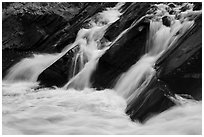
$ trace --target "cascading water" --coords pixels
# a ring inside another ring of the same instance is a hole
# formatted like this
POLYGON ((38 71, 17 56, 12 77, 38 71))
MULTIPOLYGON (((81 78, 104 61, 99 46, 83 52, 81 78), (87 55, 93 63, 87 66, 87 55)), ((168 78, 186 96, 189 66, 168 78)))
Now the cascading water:
MULTIPOLYGON (((79 37, 83 44, 80 45, 80 52, 76 54, 76 59, 74 62, 74 66, 76 66, 76 63, 75 63, 78 59, 79 57, 80 62, 83 62, 84 58, 87 58, 88 62, 87 64, 84 63, 80 65, 83 69, 64 86, 65 88, 69 88, 71 87, 77 89, 82 89, 86 87, 90 87, 90 80, 89 80, 92 73, 96 67, 99 57, 109 48, 105 45, 101 45, 100 41, 109 25, 118 20, 121 13, 119 12, 119 8, 124 4, 122 3, 118 3, 115 8, 110 8, 106 11, 104 11, 98 14, 98 18, 97 21, 90 21, 91 28, 89 29, 81 29, 78 34, 81 36, 76 38, 78 39, 79 37)), ((75 72, 75 68, 71 69, 75 72)))
POLYGON ((5 80, 14 82, 18 80, 19 81, 30 81, 35 82, 37 79, 40 73, 64 55, 71 49, 77 46, 79 46, 80 50, 74 57, 71 65, 71 69, 70 76, 74 76, 76 73, 77 61, 79 65, 78 71, 80 71, 89 60, 93 60, 93 58, 98 58, 102 51, 104 53, 107 48, 105 44, 103 45, 100 44, 100 41, 109 25, 118 20, 121 14, 119 11, 120 7, 125 3, 119 3, 113 8, 107 8, 107 10, 102 12, 97 15, 95 20, 91 18, 89 24, 90 28, 88 29, 82 29, 78 31, 77 37, 74 43, 70 44, 61 51, 63 52, 56 54, 48 54, 34 55, 34 57, 26 58, 21 61, 12 67, 5 78, 5 80))
MULTIPOLYGON (((202 102, 186 99, 184 103, 183 98, 177 95, 178 99, 174 100, 178 105, 153 117, 143 124, 136 122, 132 122, 129 117, 125 113, 126 106, 131 100, 139 95, 149 82, 155 73, 153 66, 158 57, 165 53, 172 44, 189 29, 194 22, 189 19, 187 14, 198 14, 190 11, 181 16, 180 20, 175 19, 176 16, 172 16, 171 26, 168 27, 162 24, 161 17, 167 14, 164 4, 157 5, 158 9, 151 20, 150 26, 149 39, 146 46, 146 53, 125 73, 121 76, 113 90, 107 89, 99 91, 90 88, 91 84, 89 80, 91 74, 96 67, 99 57, 109 48, 108 45, 101 45, 100 41, 109 25, 117 20, 121 14, 119 10, 122 4, 118 3, 115 8, 110 8, 98 14, 96 20, 90 20, 90 29, 82 29, 78 32, 77 37, 74 43, 69 45, 63 49, 62 53, 54 55, 34 55, 34 58, 27 58, 18 63, 11 69, 3 83, 3 89, 2 93, 3 97, 2 114, 3 134, 201 134, 201 110, 202 102), (44 70, 65 54, 69 50, 78 45, 80 49, 74 56, 70 73, 71 77, 70 81, 62 88, 51 89, 49 88, 35 89, 39 86, 36 82, 38 75, 44 70)), ((115 41, 121 37, 129 28, 118 36, 115 41)))
MULTIPOLYGON (((154 64, 156 61, 162 54, 166 49, 167 51, 169 46, 170 46, 192 26, 194 22, 192 21, 188 21, 188 20, 181 22, 180 21, 175 19, 174 16, 171 19, 171 25, 169 26, 164 25, 163 26, 161 17, 159 16, 154 17, 150 23, 150 26, 149 39, 146 46, 146 54, 142 56, 140 60, 134 65, 124 74, 122 74, 122 75, 116 84, 115 87, 116 92, 127 100, 127 104, 131 102, 133 98, 137 97, 143 90, 149 82, 154 74, 155 74, 155 72, 153 68, 154 64)), ((161 4, 156 6, 160 7, 156 13, 160 13, 161 15, 161 16, 168 15, 164 8, 166 7, 161 4), (163 11, 163 14, 161 14, 160 11, 163 11)))
POLYGON ((34 82, 38 80, 37 79, 40 73, 55 61, 60 57, 60 54, 53 54, 55 55, 49 54, 40 54, 38 55, 36 54, 32 56, 34 57, 26 58, 24 59, 15 65, 9 70, 8 75, 3 79, 10 82, 25 81, 30 81, 34 82))

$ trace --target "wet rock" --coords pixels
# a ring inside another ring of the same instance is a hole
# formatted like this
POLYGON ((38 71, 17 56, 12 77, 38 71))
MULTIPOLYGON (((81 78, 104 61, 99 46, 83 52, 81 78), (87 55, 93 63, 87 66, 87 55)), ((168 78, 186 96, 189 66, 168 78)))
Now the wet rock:
MULTIPOLYGON (((48 87, 55 86, 61 87, 65 85, 71 77, 70 78, 71 74, 70 73, 71 69, 73 69, 71 65, 72 65, 72 60, 76 54, 79 50, 79 48, 80 47, 76 46, 75 47, 71 49, 59 59, 46 69, 40 74, 37 80, 38 81, 40 81, 40 84, 48 87)), ((80 71, 78 70, 76 73, 77 73, 80 71)))
POLYGON ((58 67, 60 66, 53 66, 52 67, 52 69, 48 68, 50 69, 46 69, 46 71, 44 71, 39 75, 38 80, 38 81, 42 82, 39 84, 44 87, 50 87, 55 86, 62 87, 65 83, 66 81, 67 83, 67 77, 65 77, 69 74, 64 75, 64 73, 59 71, 55 71, 58 69, 61 70, 63 69, 58 67), (53 68, 53 67, 54 67, 54 71, 53 68))
POLYGON ((163 16, 165 17, 162 17, 162 21, 163 25, 167 26, 168 27, 172 26, 171 25, 171 17, 167 16, 163 16))
POLYGON ((141 93, 139 96, 134 98, 132 102, 129 103, 126 110, 127 112, 133 120, 138 120, 143 122, 153 115, 161 112, 176 104, 169 98, 175 98, 175 94, 181 94, 184 98, 183 94, 184 94, 198 100, 202 100, 202 39, 202 16, 198 16, 195 22, 194 26, 190 29, 181 37, 179 39, 168 51, 159 58, 155 65, 156 71, 156 75, 152 79, 148 85, 141 93))
MULTIPOLYGON (((118 62, 120 59, 118 55, 122 53, 123 49, 127 51, 123 54, 130 54, 125 57, 124 58, 123 62, 126 62, 125 59, 129 61, 129 65, 124 65, 119 67, 119 66, 114 67, 112 70, 106 72, 106 73, 103 77, 106 75, 113 77, 105 83, 102 82, 100 86, 95 83, 100 83, 99 81, 97 82, 94 80, 92 80, 96 82, 93 82, 94 87, 101 88, 110 87, 110 86, 117 77, 120 74, 128 69, 128 67, 135 63, 138 58, 144 53, 145 43, 145 38, 147 34, 148 30, 148 23, 144 21, 142 24, 141 22, 139 27, 139 25, 133 28, 128 34, 113 45, 112 47, 116 47, 117 48, 112 48, 106 53, 104 57, 102 57, 101 62, 104 62, 104 58, 106 60, 110 60, 109 62, 111 62, 117 64, 114 60, 118 62), (130 47, 134 47, 135 43, 142 43, 137 48, 136 52, 135 53, 133 49, 132 51, 130 47), (120 49, 120 52, 115 53, 119 46, 124 47, 120 49), (141 35, 143 35, 136 40, 133 39, 136 37, 141 34, 141 35), (129 58, 131 58, 131 55, 136 57, 134 58, 136 59, 129 60, 129 58), (108 56, 112 55, 115 54, 114 57, 111 59, 108 56), (128 44, 123 44, 128 41, 130 43, 128 44), (141 50, 138 50, 141 46, 141 50), (128 52, 131 50, 131 54, 128 52), (115 72, 117 73, 113 73, 111 72, 115 72), (109 75, 110 73, 113 74, 109 75), (111 82, 108 84, 106 83, 111 82), (128 46, 125 45, 130 45, 128 46)), ((90 10, 88 15, 82 12, 80 16, 84 15, 83 16, 83 19, 77 23, 73 24, 73 26, 70 26, 66 28, 62 31, 60 31, 51 37, 50 38, 51 40, 55 39, 55 37, 59 38, 58 34, 59 36, 60 34, 60 39, 56 46, 57 49, 60 50, 71 41, 74 41, 75 38, 80 26, 78 25, 81 23, 85 20, 87 16, 89 16, 93 14, 94 8, 92 8, 92 13, 90 10), (72 32, 74 33, 65 33, 66 31, 72 32)), ((141 8, 145 6, 145 4, 127 3, 120 9, 125 12, 124 14, 128 15, 129 13, 129 18, 133 16, 130 16, 131 11, 132 13, 131 9, 135 9, 137 14, 134 18, 132 18, 131 22, 132 24, 135 20, 134 19, 138 20, 139 18, 143 16, 144 12, 139 11, 137 8, 141 8), (128 10, 126 9, 131 8, 128 10)), ((64 77, 61 81, 65 84, 69 79, 68 72, 70 68, 66 68, 64 72, 60 74, 63 78, 64 77)), ((51 69, 52 71, 56 70, 57 73, 56 67, 57 69, 57 64, 61 66, 65 66, 63 65, 68 63, 65 62, 58 61, 48 68, 49 71, 51 69)), ((49 73, 44 72, 39 76, 38 80, 43 84, 50 85, 49 81, 45 81, 43 77, 47 77, 46 75, 49 73)), ((104 68, 104 66, 99 66, 100 70, 104 68)), ((67 55, 71 58, 73 58, 73 56, 69 55, 67 55)), ((97 72, 95 73, 100 73, 99 75, 103 74, 104 73, 97 72)), ((124 22, 128 21, 126 20, 120 20, 124 22)), ((150 4, 147 5, 146 4, 146 9, 149 5, 150 4)), ((71 59, 68 61, 66 62, 71 62, 71 59)), ((62 86, 61 84, 55 86, 62 86)), ((94 9, 98 11, 98 8, 94 9)), ((51 81, 55 81, 53 78, 51 81)), ((81 17, 77 18, 80 20, 81 17)), ((119 34, 120 31, 116 32, 119 34)), ((108 40, 104 39, 102 39, 106 41, 108 40)), ((101 81, 103 81, 102 78, 101 81)))
POLYGON ((195 2, 193 3, 194 5, 193 9, 194 11, 197 10, 201 10, 202 8, 202 3, 200 2, 195 2))
POLYGON ((168 6, 171 8, 175 8, 177 6, 173 3, 169 3, 168 6))
MULTIPOLYGON (((51 3, 42 3, 39 5, 23 3, 9 4, 4 5, 3 18, 3 72, 18 60, 34 52, 59 52, 68 44, 73 42, 79 29, 83 26, 88 18, 107 7, 116 5, 114 3, 84 3, 77 5, 73 4, 78 8, 74 9, 69 4, 65 3, 63 12, 59 11, 63 5, 51 3), (53 7, 52 11, 49 7, 53 7)), ((164 111, 175 104, 168 97, 174 97, 174 94, 188 94, 199 101, 202 97, 202 49, 202 20, 201 16, 196 19, 195 24, 186 34, 179 39, 177 43, 170 48, 156 63, 155 68, 157 72, 155 77, 151 80, 149 84, 140 95, 129 104, 126 110, 133 120, 137 120, 144 121, 152 115, 164 111)), ((124 30, 132 26, 132 27, 123 34, 100 59, 97 67, 91 77, 91 83, 96 89, 112 88, 114 83, 121 74, 129 69, 145 52, 145 48, 149 26, 149 22, 143 20, 138 23, 135 22, 145 14, 150 6, 150 3, 127 3, 122 8, 123 14, 120 19, 109 27, 105 35, 106 40, 112 41, 124 30)), ((70 63, 77 50, 71 50, 40 74, 38 78, 42 85, 51 86, 55 85, 61 87, 68 81, 69 77, 70 63)), ((165 25, 169 26, 169 20, 167 16, 163 21, 165 25)), ((184 6, 183 11, 184 11, 189 8, 184 6)), ((199 5, 196 9, 200 9, 199 5)))
POLYGON ((176 93, 179 93, 188 94, 192 96, 196 99, 201 99, 202 96, 201 91, 201 85, 202 77, 201 79, 202 69, 202 18, 200 15, 195 21, 193 28, 188 31, 185 35, 181 37, 177 43, 170 49, 157 61, 156 65, 157 73, 157 77, 167 83, 172 90, 176 93))
POLYGON ((168 97, 174 97, 170 90, 165 83, 160 80, 157 79, 159 78, 153 77, 149 84, 148 85, 142 92, 139 96, 134 98, 128 105, 126 109, 126 113, 129 115, 132 120, 137 120, 141 122, 145 122, 148 118, 152 117, 152 116, 164 111, 169 108, 175 105, 175 103, 168 97))
MULTIPOLYGON (((47 41, 41 46, 43 47, 46 45, 55 45, 55 47, 54 48, 59 52, 66 46, 71 43, 73 43, 79 30, 87 23, 87 19, 91 18, 94 15, 101 11, 105 10, 105 8, 110 7, 112 7, 116 5, 116 3, 102 2, 95 3, 89 3, 74 19, 70 21, 71 23, 71 25, 70 26, 66 26, 64 29, 60 30, 56 33, 47 39, 47 41)), ((45 51, 47 50, 46 48, 45 51)))
POLYGON ((183 5, 180 9, 181 12, 183 12, 187 10, 191 9, 191 7, 192 5, 188 3, 183 3, 185 4, 181 4, 183 5))
POLYGON ((142 16, 146 15, 146 13, 149 9, 152 3, 148 2, 148 3, 141 2, 138 2, 134 3, 124 3, 126 4, 122 7, 122 11, 123 13, 120 18, 120 19, 111 25, 107 30, 104 36, 107 40, 112 41, 123 31, 131 26, 131 25, 135 20, 139 20, 142 16))
MULTIPOLYGON (((26 50, 24 49, 28 49, 32 50, 32 47, 36 44, 47 37, 47 35, 50 35, 59 29, 60 29, 66 25, 68 20, 70 19, 66 19, 72 15, 66 16, 64 15, 64 11, 70 9, 71 4, 65 6, 61 3, 49 3, 46 5, 42 3, 12 3, 7 8, 3 10, 3 49, 7 48, 12 49, 17 49, 15 48, 26 50)), ((73 7, 72 5, 72 9, 74 8, 76 9, 69 12, 73 15, 78 14, 78 7, 73 7)))
POLYGON ((147 36, 149 28, 149 22, 144 19, 138 23, 134 25, 128 30, 112 45, 110 49, 108 49, 104 55, 99 59, 99 61, 98 65, 96 69, 93 73, 91 78, 91 82, 93 86, 99 89, 110 88, 112 87, 115 81, 119 76, 121 74, 129 69, 129 67, 133 65, 145 52, 145 47, 147 39, 147 36))
POLYGON ((6 50, 7 53, 18 52, 22 54, 15 54, 15 57, 10 57, 6 55, 8 54, 3 54, 3 76, 7 70, 25 56, 20 56, 26 54, 35 52, 40 53, 53 53, 60 52, 68 44, 73 42, 79 29, 83 26, 85 20, 100 11, 108 7, 114 6, 117 3, 100 2, 102 3, 54 3, 22 2, 17 3, 5 3, 2 15, 2 21, 3 19, 2 27, 3 31, 2 36, 2 51, 6 50), (4 61, 5 58, 8 61, 4 61))
MULTIPOLYGON (((3 76, 5 75, 7 70, 21 59, 28 56, 34 52, 38 53, 43 52, 40 48, 41 44, 45 42, 48 37, 65 26, 66 26, 69 19, 70 15, 65 15, 64 12, 71 8, 76 10, 69 12, 73 15, 78 14, 80 7, 75 7, 70 3, 67 4, 63 3, 37 3, 21 2, 19 3, 4 3, 4 8, 2 12, 2 39, 3 61, 2 67, 3 69, 3 76), (8 55, 12 54, 12 56, 8 55)), ((47 49, 47 53, 51 51, 56 53, 56 50, 53 50, 52 45, 46 45, 47 49)))

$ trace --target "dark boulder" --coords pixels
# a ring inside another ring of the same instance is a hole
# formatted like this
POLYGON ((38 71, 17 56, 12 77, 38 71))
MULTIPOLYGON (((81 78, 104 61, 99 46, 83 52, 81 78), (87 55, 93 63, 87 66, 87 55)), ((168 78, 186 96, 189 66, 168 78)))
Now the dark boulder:
POLYGON ((39 43, 49 35, 50 35, 61 29, 66 26, 68 21, 74 16, 78 14, 79 10, 79 7, 73 7, 72 3, 65 5, 67 4, 61 3, 47 3, 47 5, 46 5, 42 3, 36 3, 29 2, 25 3, 13 3, 9 5, 10 6, 3 10, 3 49, 7 48, 8 49, 12 49, 31 50, 36 49, 35 45, 39 43), (71 15, 66 15, 64 12, 69 10, 70 14, 71 15))
POLYGON ((193 98, 199 100, 202 98, 202 49, 201 51, 202 45, 202 19, 200 15, 195 21, 195 24, 182 36, 179 39, 170 49, 159 58, 155 65, 156 71, 156 75, 152 79, 148 85, 141 93, 141 94, 130 102, 126 110, 127 112, 133 120, 138 120, 144 122, 148 118, 153 115, 161 112, 176 104, 169 98, 175 98, 175 94, 181 94, 181 96, 186 96, 190 95, 193 98))
POLYGON ((108 7, 112 7, 116 5, 116 3, 112 2, 92 2, 94 3, 89 3, 81 10, 79 14, 77 14, 74 18, 69 21, 70 24, 58 31, 54 34, 47 38, 45 42, 40 46, 41 50, 46 51, 52 48, 47 48, 47 45, 56 45, 53 47, 55 51, 61 52, 61 50, 69 44, 74 42, 76 38, 78 31, 86 25, 89 18, 90 18, 99 12, 103 11, 104 10, 108 7))
POLYGON ((202 16, 199 16, 195 21, 195 23, 193 27, 179 39, 177 43, 170 49, 157 61, 156 65, 157 73, 157 77, 168 84, 171 89, 176 93, 188 94, 193 96, 193 97, 197 99, 201 99, 202 95, 201 93, 202 69, 202 16))
MULTIPOLYGON (((3 77, 5 76, 8 69, 23 58, 29 56, 35 52, 40 53, 44 52, 39 48, 44 41, 51 35, 57 31, 69 24, 66 23, 78 13, 81 7, 72 6, 74 5, 71 3, 43 3, 33 2, 35 3, 27 2, 20 2, 18 3, 4 3, 2 14, 2 45, 3 55, 2 65, 3 77), (65 11, 70 13, 71 14, 66 16, 65 11)), ((57 52, 52 50, 51 51, 53 45, 46 45, 47 49, 46 53, 53 52, 57 52)))
POLYGON ((174 97, 174 94, 172 94, 170 89, 168 88, 166 84, 154 76, 150 82, 149 83, 147 87, 145 87, 145 88, 138 97, 136 97, 127 105, 126 112, 130 117, 132 120, 137 120, 141 122, 145 122, 149 117, 153 116, 153 115, 166 110, 167 109, 175 105, 175 104, 171 99, 170 101, 169 97, 174 97))
POLYGON ((144 18, 141 21, 135 24, 131 27, 119 38, 112 45, 106 52, 99 60, 96 70, 92 73, 91 80, 92 86, 98 88, 98 89, 111 88, 119 76, 121 74, 129 69, 129 67, 133 65, 145 52, 145 47, 149 30, 149 21, 144 18))
MULTIPOLYGON (((70 73, 72 69, 73 69, 71 65, 72 65, 72 60, 76 54, 79 50, 79 48, 77 45, 71 49, 59 59, 46 69, 40 74, 37 80, 38 81, 40 81, 40 84, 46 86, 50 87, 52 86, 56 86, 60 87, 64 86, 65 82, 66 84, 70 78, 71 74, 70 73)), ((78 70, 76 73, 77 73, 80 71, 78 70)))
POLYGON ((168 6, 171 8, 175 8, 177 6, 173 3, 168 3, 168 6))
POLYGON ((163 25, 167 26, 168 27, 172 26, 171 25, 171 17, 167 16, 163 16, 165 17, 162 17, 162 21, 163 25))
POLYGON ((96 13, 101 11, 108 7, 114 6, 116 3, 101 2, 91 3, 56 3, 26 2, 19 2, 15 3, 4 3, 2 14, 2 45, 3 55, 3 62, 2 66, 3 76, 5 76, 8 69, 24 57, 26 57, 34 53, 53 53, 60 52, 66 46, 74 41, 77 33, 79 29, 83 26, 85 21, 96 13), (13 53, 16 52, 11 56, 7 56, 13 53))
POLYGON ((202 2, 196 2, 192 3, 194 4, 193 10, 195 11, 196 10, 201 10, 202 8, 202 2))
POLYGON ((124 3, 126 4, 122 7, 122 13, 123 13, 120 18, 120 19, 115 22, 116 23, 111 24, 111 25, 107 30, 104 36, 104 38, 105 38, 110 41, 113 41, 121 32, 130 27, 133 22, 138 20, 145 15, 146 15, 146 13, 149 9, 152 3, 148 2, 149 3, 139 2, 136 2, 132 3, 124 3))
MULTIPOLYGON (((148 30, 148 23, 140 23, 140 26, 136 26, 124 37, 117 42, 112 46, 110 51, 108 51, 105 55, 106 60, 109 60, 108 57, 111 54, 115 54, 112 52, 116 52, 116 50, 126 42, 128 41, 130 45, 132 44, 132 46, 130 46, 126 48, 121 48, 119 52, 114 55, 113 59, 109 61, 114 63, 114 58, 118 58, 115 63, 119 61, 120 60, 118 55, 124 50, 126 50, 127 51, 123 54, 130 54, 126 59, 124 58, 124 62, 126 62, 125 60, 129 60, 130 57, 131 59, 131 55, 135 56, 136 59, 132 59, 129 64, 134 64, 139 57, 144 53, 145 43, 146 39, 141 39, 143 38, 141 37, 145 38, 147 34, 148 30), (129 53, 130 49, 134 46, 134 43, 144 43, 139 46, 138 46, 136 52, 130 51, 133 53, 129 53), (135 40, 133 39, 139 35, 141 34, 142 36, 135 40), (141 50, 141 54, 139 51, 140 47, 142 47, 141 50), (133 33, 138 32, 135 34, 133 33), (141 33, 139 32, 142 31, 141 33), (115 47, 117 48, 112 48, 115 47)), ((60 51, 65 46, 71 42, 74 42, 76 35, 82 24, 85 26, 86 19, 94 14, 95 11, 101 10, 103 6, 100 7, 101 9, 97 8, 97 5, 96 5, 90 9, 90 5, 88 5, 78 16, 77 14, 77 19, 73 25, 66 27, 50 37, 44 44, 44 45, 52 43, 53 39, 56 39, 57 43, 55 47, 56 49, 60 51)), ((70 78, 69 74, 71 61, 74 56, 77 52, 73 52, 75 53, 72 55, 67 54, 65 55, 59 60, 54 63, 43 72, 42 72, 38 78, 39 81, 41 81, 41 84, 52 86, 52 82, 50 84, 48 79, 48 77, 53 78, 49 81, 55 81, 57 82, 53 85, 59 86, 63 86, 63 82, 65 84, 69 79, 70 78), (57 72, 60 76, 61 74, 62 79, 53 79, 55 78, 48 76, 52 74, 47 72, 57 72), (60 69, 62 68, 57 67, 57 65, 61 66, 65 66, 65 64, 67 64, 64 70, 60 69), (66 58, 69 56, 69 59, 65 61, 61 61, 65 59, 62 58, 66 58), (58 84, 57 83, 60 83, 57 81, 61 81, 61 82, 62 83, 58 84)), ((147 11, 150 4, 138 3, 125 3, 121 8, 121 12, 124 12, 119 22, 117 23, 113 23, 108 29, 105 35, 113 35, 110 33, 114 32, 114 28, 119 24, 121 30, 117 32, 115 36, 120 34, 121 32, 132 24, 145 14, 145 13, 144 9, 141 13, 141 8, 143 8, 147 11), (131 14, 134 9, 135 13, 133 17, 131 14)), ((125 66, 124 64, 124 66, 120 66, 121 68, 116 67, 111 70, 111 72, 106 71, 108 72, 106 73, 111 73, 115 71, 117 72, 110 75, 114 75, 111 80, 112 81, 117 78, 118 75, 127 70, 130 65, 125 66)), ((105 3, 101 5, 106 5, 105 7, 109 6, 113 6, 115 3, 105 3)), ((93 82, 93 83, 94 87, 98 87, 99 89, 98 85, 94 85, 98 82, 93 82)), ((106 83, 102 83, 104 89, 105 87, 106 83)), ((110 84, 106 86, 108 87, 112 84, 110 82, 110 84)), ((124 47, 127 45, 129 44, 125 44, 124 47)), ((102 67, 99 69, 103 69, 102 67)), ((41 46, 44 47, 46 46, 41 46)))

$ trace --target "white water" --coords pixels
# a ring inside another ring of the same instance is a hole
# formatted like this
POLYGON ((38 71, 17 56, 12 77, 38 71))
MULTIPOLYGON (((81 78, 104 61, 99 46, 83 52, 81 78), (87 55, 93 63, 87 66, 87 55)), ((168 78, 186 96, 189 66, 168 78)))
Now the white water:
POLYGON ((66 90, 60 89, 47 89, 35 90, 31 88, 37 85, 33 83, 24 83, 9 84, 3 84, 3 105, 2 109, 3 121, 3 134, 87 134, 159 134, 201 134, 201 130, 202 118, 201 113, 202 107, 202 102, 194 102, 190 101, 182 105, 177 106, 171 109, 157 115, 149 120, 144 125, 137 122, 132 122, 129 117, 125 114, 126 102, 121 96, 119 96, 112 90, 95 91, 94 89, 86 88, 80 92, 73 89, 66 90))
POLYGON ((60 54, 53 54, 55 55, 49 54, 38 54, 40 55, 35 54, 33 57, 27 58, 26 58, 22 60, 11 68, 8 73, 4 80, 12 82, 21 81, 30 81, 34 82, 38 80, 37 79, 40 73, 56 60, 58 57, 59 59, 60 54))
MULTIPOLYGON (((176 40, 180 37, 193 25, 194 21, 190 21, 186 19, 185 21, 176 20, 175 18, 172 18, 171 25, 172 26, 168 27, 162 24, 162 20, 157 15, 157 19, 154 15, 154 19, 150 22, 150 26, 149 39, 146 46, 146 51, 147 53, 140 58, 128 71, 121 75, 115 86, 115 89, 118 94, 125 98, 128 103, 129 103, 139 95, 150 81, 155 72, 153 68, 156 61, 172 44, 176 42, 176 40)), ((159 11, 159 15, 167 15, 167 13, 164 8, 166 6, 161 4, 157 6, 161 8, 159 11)))
POLYGON ((89 61, 98 58, 102 55, 101 52, 105 53, 104 52, 108 49, 107 45, 101 45, 100 41, 109 25, 110 25, 114 22, 119 19, 119 17, 121 14, 119 10, 120 8, 124 3, 119 3, 114 7, 112 8, 108 8, 104 11, 96 15, 97 19, 98 20, 95 20, 91 18, 90 21, 90 27, 91 28, 87 29, 82 28, 78 33, 76 39, 74 43, 70 44, 63 49, 61 53, 57 54, 45 54, 35 55, 32 57, 27 58, 23 59, 18 63, 11 68, 8 73, 4 80, 12 82, 23 81, 29 81, 36 82, 39 75, 39 74, 56 61, 64 55, 71 49, 78 45, 80 47, 80 51, 76 54, 71 65, 72 68, 70 73, 72 77, 73 76, 77 73, 76 70, 77 65, 79 65, 79 71, 83 68, 87 61, 89 61), (78 62, 76 61, 81 60, 78 62))
MULTIPOLYGON (((132 122, 125 112, 126 107, 133 97, 137 96, 148 83, 155 72, 153 66, 156 60, 179 37, 194 23, 186 20, 182 22, 174 20, 178 25, 172 24, 171 28, 166 27, 153 20, 151 24, 150 41, 147 46, 147 53, 120 78, 114 90, 107 89, 99 91, 90 88, 89 78, 96 66, 98 59, 105 51, 109 47, 100 48, 100 41, 107 27, 113 22, 117 20, 120 14, 116 5, 116 8, 109 9, 105 12, 100 13, 98 22, 90 22, 92 27, 88 29, 81 29, 78 33, 76 41, 65 48, 61 54, 55 55, 36 55, 35 59, 27 58, 20 62, 16 66, 12 68, 13 72, 8 75, 7 81, 3 81, 2 102, 2 114, 3 134, 91 134, 176 134, 202 134, 202 101, 197 102, 193 100, 184 100, 178 96, 179 99, 174 100, 178 105, 149 119, 146 123, 142 124, 136 121, 132 122), (81 59, 81 71, 68 82, 63 88, 48 89, 35 89, 39 84, 34 82, 40 73, 69 50, 76 45, 80 45, 80 51, 73 60, 73 64, 76 64, 76 59, 81 59), (180 35, 175 35, 178 30, 180 35), (108 18, 114 15, 115 18, 108 18), (33 63, 28 63, 28 61, 33 61, 33 63), (28 71, 25 76, 25 70, 28 71), (87 59, 86 63, 82 62, 87 59)), ((166 16, 165 10, 163 12, 166 16)))

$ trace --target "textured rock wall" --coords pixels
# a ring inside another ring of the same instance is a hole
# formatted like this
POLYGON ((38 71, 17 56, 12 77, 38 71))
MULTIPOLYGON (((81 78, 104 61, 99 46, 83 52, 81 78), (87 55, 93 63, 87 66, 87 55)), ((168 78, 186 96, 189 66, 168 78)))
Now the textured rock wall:
POLYGON ((88 2, 84 3, 79 2, 75 3, 68 3, 38 2, 20 2, 16 3, 3 3, 2 20, 2 39, 3 59, 2 64, 3 76, 5 76, 7 70, 13 65, 21 59, 28 56, 32 55, 34 53, 50 53, 59 52, 68 44, 73 42, 79 29, 83 26, 86 20, 98 12, 103 10, 107 7, 113 6, 117 3, 100 2, 96 3, 95 2, 89 3, 88 2))
POLYGON ((181 37, 176 44, 171 47, 165 54, 158 59, 155 66, 156 70, 156 74, 153 78, 148 85, 137 98, 133 99, 133 101, 129 103, 126 110, 132 119, 136 119, 142 121, 156 113, 161 112, 176 104, 168 97, 176 98, 174 94, 178 94, 186 98, 193 98, 198 100, 202 99, 202 51, 202 18, 200 15, 195 21, 194 26, 181 37))

